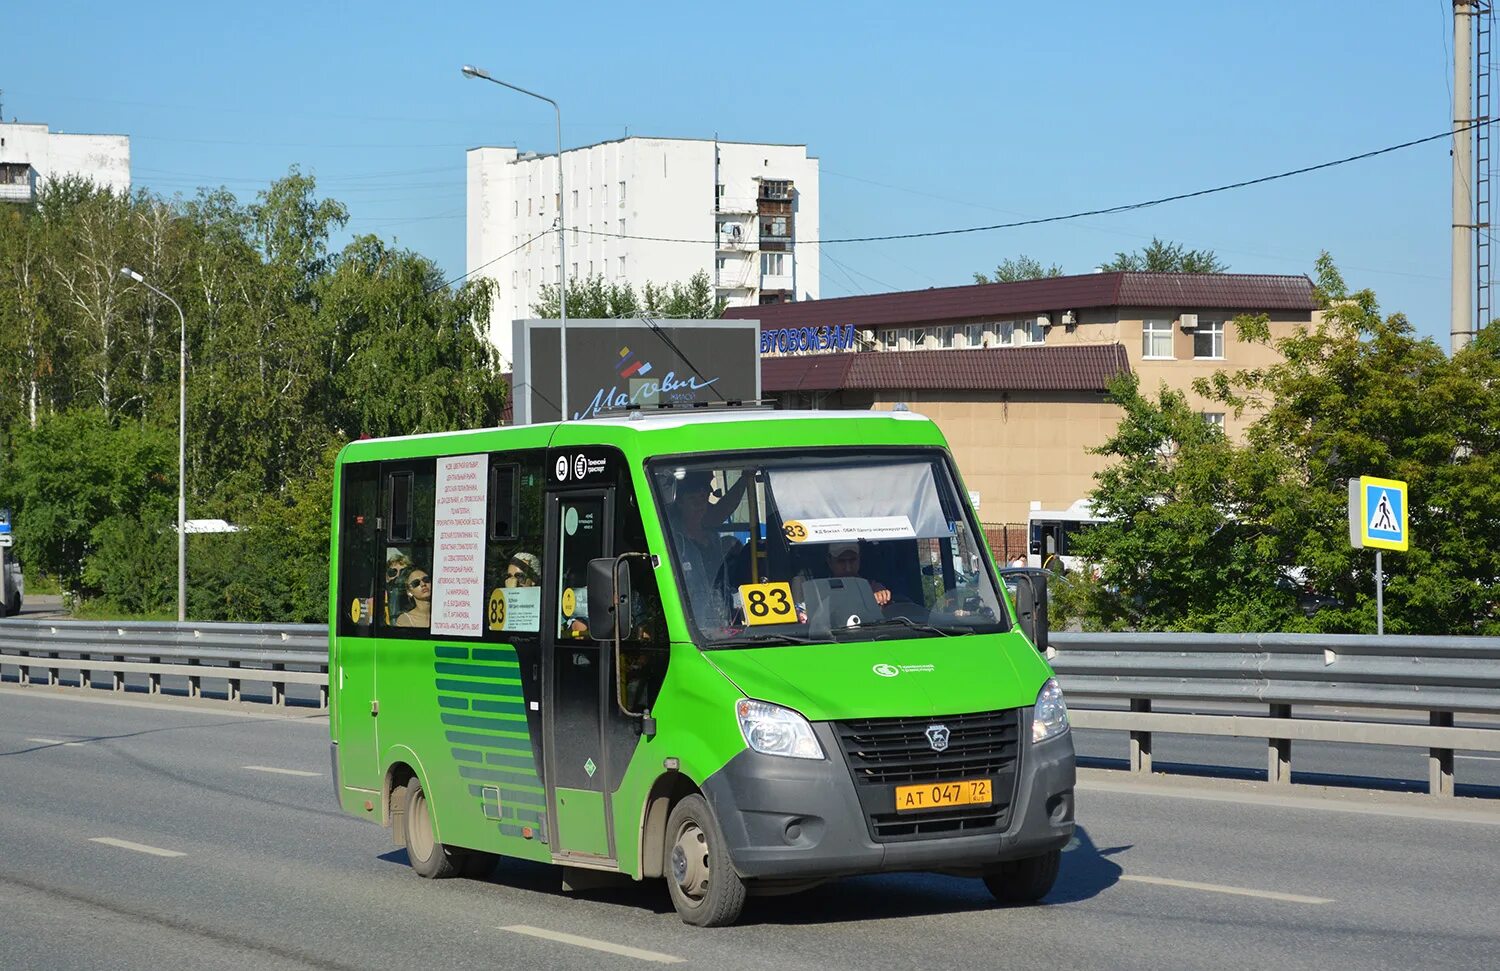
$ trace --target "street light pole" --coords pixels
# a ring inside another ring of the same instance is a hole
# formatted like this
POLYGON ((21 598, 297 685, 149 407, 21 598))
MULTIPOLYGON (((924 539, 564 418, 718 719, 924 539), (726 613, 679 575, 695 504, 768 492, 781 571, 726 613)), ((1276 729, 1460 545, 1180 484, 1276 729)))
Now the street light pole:
POLYGON ((178 578, 177 619, 179 623, 185 622, 186 588, 185 490, 185 385, 187 356, 185 316, 178 302, 169 295, 146 280, 143 275, 128 267, 121 267, 120 275, 140 284, 171 303, 179 314, 180 324, 179 411, 179 485, 177 530, 178 548, 178 578))
POLYGON ((486 71, 473 65, 464 65, 461 72, 465 77, 483 79, 548 103, 554 108, 556 117, 557 139, 557 186, 559 257, 560 356, 561 379, 560 394, 560 408, 562 421, 568 420, 567 314, 566 308, 567 272, 565 208, 566 199, 563 168, 563 149, 560 108, 557 102, 545 96, 495 78, 486 71))

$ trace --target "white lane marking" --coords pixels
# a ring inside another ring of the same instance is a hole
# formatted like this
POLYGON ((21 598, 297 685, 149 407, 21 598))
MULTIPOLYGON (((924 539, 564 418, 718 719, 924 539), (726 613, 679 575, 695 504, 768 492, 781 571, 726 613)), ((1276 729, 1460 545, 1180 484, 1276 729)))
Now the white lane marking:
POLYGON ((683 963, 684 958, 658 952, 650 951, 555 931, 548 930, 525 925, 512 925, 499 928, 502 930, 641 960, 659 963, 683 963))
POLYGON ((308 771, 273 767, 254 765, 248 765, 241 767, 247 770, 303 777, 319 777, 322 773, 308 771))
POLYGON ((57 746, 80 746, 86 744, 78 741, 68 741, 56 739, 44 738, 27 738, 26 741, 41 744, 57 746))
POLYGON ((1500 762, 1500 757, 1490 756, 1468 755, 1457 755, 1456 758, 1463 759, 1467 759, 1485 761, 1491 761, 1500 762))
POLYGON ((164 849, 134 842, 108 837, 93 837, 89 841, 101 844, 161 857, 179 857, 187 855, 182 852, 164 849))
POLYGON ((1319 905, 1334 903, 1332 899, 1198 882, 1127 874, 1121 874, 1120 879, 1123 880, 1176 888, 1260 898, 1286 902, 1319 905))

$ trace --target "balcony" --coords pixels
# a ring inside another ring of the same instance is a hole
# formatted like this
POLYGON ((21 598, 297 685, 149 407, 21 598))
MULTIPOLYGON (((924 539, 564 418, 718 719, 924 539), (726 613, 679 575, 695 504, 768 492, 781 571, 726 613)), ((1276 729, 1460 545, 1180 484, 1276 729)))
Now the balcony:
POLYGON ((0 202, 7 202, 30 203, 34 201, 34 189, 29 183, 15 184, 0 183, 0 202))

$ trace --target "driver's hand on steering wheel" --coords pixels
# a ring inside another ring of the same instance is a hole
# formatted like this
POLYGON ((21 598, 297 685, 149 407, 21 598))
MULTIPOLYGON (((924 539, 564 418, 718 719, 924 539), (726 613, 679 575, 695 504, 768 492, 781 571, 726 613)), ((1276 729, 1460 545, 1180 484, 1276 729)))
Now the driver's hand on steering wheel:
POLYGON ((883 606, 887 605, 891 602, 892 596, 891 591, 887 588, 877 583, 872 582, 871 585, 875 601, 878 605, 883 606))

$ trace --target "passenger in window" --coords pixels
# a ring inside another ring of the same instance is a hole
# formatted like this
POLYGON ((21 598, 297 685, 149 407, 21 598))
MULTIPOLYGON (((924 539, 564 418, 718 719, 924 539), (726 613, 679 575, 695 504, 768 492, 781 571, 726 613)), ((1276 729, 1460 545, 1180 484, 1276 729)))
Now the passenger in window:
MULTIPOLYGON (((827 556, 831 577, 860 577, 861 563, 860 545, 856 543, 834 543, 829 546, 827 556)), ((877 604, 884 606, 890 603, 892 598, 891 591, 876 580, 867 580, 877 604)))
POLYGON ((429 572, 419 567, 414 567, 402 574, 402 584, 405 601, 410 606, 402 612, 395 622, 395 626, 421 628, 429 628, 431 624, 432 581, 429 572))
POLYGON ((541 570, 540 560, 535 555, 522 551, 513 555, 506 566, 503 581, 504 587, 534 587, 539 585, 541 570))
POLYGON ((400 607, 406 600, 402 584, 403 574, 410 569, 411 563, 408 554, 399 548, 388 547, 386 554, 386 565, 384 581, 384 625, 391 625, 400 611, 400 607))

